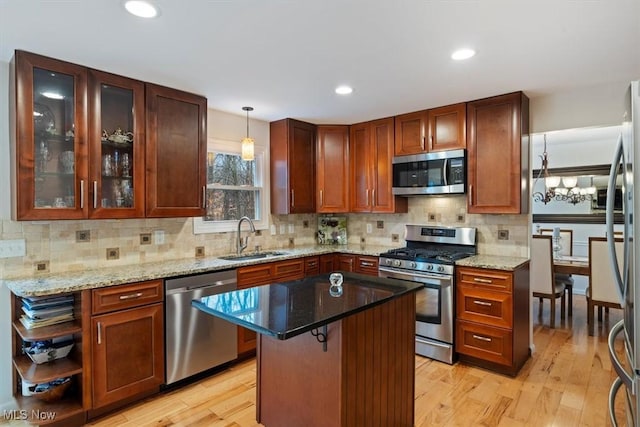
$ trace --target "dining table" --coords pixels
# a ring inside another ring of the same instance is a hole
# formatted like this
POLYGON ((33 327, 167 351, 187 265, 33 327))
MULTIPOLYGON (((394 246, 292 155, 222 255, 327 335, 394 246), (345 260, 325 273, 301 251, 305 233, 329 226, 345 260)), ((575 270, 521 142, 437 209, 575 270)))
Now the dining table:
MULTIPOLYGON (((589 276, 590 272, 589 259, 588 257, 577 256, 561 255, 561 256, 553 258, 553 265, 554 273, 559 274, 578 275, 589 276)), ((572 285, 571 288, 567 287, 569 299, 568 304, 568 315, 572 317, 573 292, 572 285)))

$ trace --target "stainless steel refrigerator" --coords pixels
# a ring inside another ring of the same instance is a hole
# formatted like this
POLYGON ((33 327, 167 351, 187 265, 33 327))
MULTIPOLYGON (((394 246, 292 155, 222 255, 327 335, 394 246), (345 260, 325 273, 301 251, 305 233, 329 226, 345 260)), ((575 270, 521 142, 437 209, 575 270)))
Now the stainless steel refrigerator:
POLYGON ((634 165, 640 165, 640 147, 634 147, 634 140, 640 143, 640 81, 633 81, 626 93, 625 114, 621 133, 619 137, 615 155, 611 167, 607 196, 607 204, 606 217, 610 259, 622 306, 624 310, 623 319, 612 328, 609 335, 609 352, 612 364, 618 376, 612 385, 609 395, 609 409, 611 420, 614 426, 618 425, 614 410, 614 401, 619 391, 625 392, 618 398, 624 398, 626 409, 627 426, 638 426, 640 412, 640 266, 636 267, 634 262, 640 254, 640 222, 634 222, 633 212, 640 212, 640 190, 640 173, 634 174, 634 165), (622 270, 618 268, 614 246, 613 217, 616 178, 620 172, 622 176, 623 211, 624 223, 624 244, 622 270), (624 355, 620 358, 613 349, 617 336, 623 337, 625 348, 624 355))

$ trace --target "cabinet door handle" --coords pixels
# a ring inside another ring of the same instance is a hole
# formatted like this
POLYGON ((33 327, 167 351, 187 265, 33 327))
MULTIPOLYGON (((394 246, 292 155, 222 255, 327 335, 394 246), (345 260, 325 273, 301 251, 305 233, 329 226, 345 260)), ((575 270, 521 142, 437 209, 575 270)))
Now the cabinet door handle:
POLYGON ((101 344, 101 331, 102 327, 101 326, 101 322, 98 322, 97 325, 97 344, 101 344))
POLYGON ((203 186, 202 189, 202 207, 205 208, 206 208, 206 186, 203 186))
POLYGON ((369 189, 367 189, 366 192, 366 206, 369 206, 370 202, 369 204, 369 189))
POLYGON ((291 189, 291 207, 293 208, 295 205, 295 194, 293 189, 291 189))
POLYGON ((144 294, 142 292, 138 292, 134 294, 124 295, 120 295, 119 298, 120 300, 124 300, 135 299, 140 297, 144 294))
POLYGON ((84 186, 84 180, 80 180, 80 208, 83 209, 84 207, 84 199, 85 195, 84 186))
POLYGON ((473 185, 469 185, 468 198, 468 204, 471 205, 473 204, 473 195, 472 197, 473 191, 473 185))
POLYGON ((493 281, 489 279, 485 279, 476 277, 474 278, 474 282, 484 283, 487 284, 491 284, 492 282, 493 281))
POLYGON ((491 307, 492 305, 492 303, 486 302, 485 301, 473 300, 474 304, 482 306, 486 306, 491 307))
POLYGON ((320 190, 320 205, 322 208, 323 204, 323 190, 320 190))
POLYGON ((376 190, 374 189, 371 190, 372 194, 372 205, 375 205, 376 204, 375 193, 376 190))
POLYGON ((425 148, 425 139, 424 135, 421 139, 421 149, 424 150, 425 148))
POLYGON ((97 201, 98 197, 97 192, 97 181, 93 181, 93 208, 96 209, 97 207, 97 201))
POLYGON ((487 342, 491 342, 493 340, 490 338, 481 336, 473 334, 472 336, 474 339, 483 341, 487 342))
POLYGON ((308 267, 311 268, 315 268, 317 265, 317 263, 315 262, 310 262, 309 264, 308 262, 308 267))

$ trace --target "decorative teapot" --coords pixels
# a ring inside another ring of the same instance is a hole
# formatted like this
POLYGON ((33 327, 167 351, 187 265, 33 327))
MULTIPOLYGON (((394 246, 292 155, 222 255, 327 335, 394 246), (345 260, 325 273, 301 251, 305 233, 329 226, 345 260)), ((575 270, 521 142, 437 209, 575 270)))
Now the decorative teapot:
POLYGON ((133 141, 133 132, 123 132, 121 128, 118 127, 113 134, 109 135, 107 131, 103 130, 102 138, 115 143, 129 143, 133 141))

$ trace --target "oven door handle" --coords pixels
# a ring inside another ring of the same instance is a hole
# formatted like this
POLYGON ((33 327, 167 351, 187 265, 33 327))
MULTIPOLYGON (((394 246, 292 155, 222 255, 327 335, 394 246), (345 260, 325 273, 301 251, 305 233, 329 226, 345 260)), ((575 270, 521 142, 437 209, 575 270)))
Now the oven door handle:
POLYGON ((405 272, 391 269, 383 267, 379 267, 379 276, 389 278, 395 278, 403 280, 418 281, 421 279, 428 279, 435 280, 439 282, 452 282, 452 277, 448 276, 438 275, 414 271, 410 272, 405 272))

